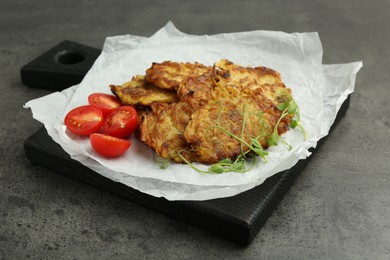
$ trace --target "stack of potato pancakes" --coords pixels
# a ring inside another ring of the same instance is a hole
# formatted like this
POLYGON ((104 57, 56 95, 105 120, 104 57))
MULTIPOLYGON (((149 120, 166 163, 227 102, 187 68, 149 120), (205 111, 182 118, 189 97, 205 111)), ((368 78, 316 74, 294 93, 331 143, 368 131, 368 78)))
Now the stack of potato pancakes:
MULTIPOLYGON (((120 98, 123 104, 135 106, 140 114, 140 124, 138 136, 140 140, 153 149, 160 157, 178 162, 183 161, 178 152, 188 161, 210 164, 229 158, 233 160, 238 156, 249 149, 242 140, 247 143, 251 143, 252 138, 256 138, 263 148, 268 148, 267 142, 283 112, 276 107, 280 104, 292 100, 291 90, 284 85, 278 72, 265 67, 244 67, 233 63, 227 60, 221 60, 212 66, 208 66, 198 63, 187 63, 167 61, 160 63, 153 63, 144 76, 134 76, 132 80, 121 85, 110 85, 111 91, 120 98)), ((279 136, 288 130, 291 117, 284 117, 276 128, 279 136)))

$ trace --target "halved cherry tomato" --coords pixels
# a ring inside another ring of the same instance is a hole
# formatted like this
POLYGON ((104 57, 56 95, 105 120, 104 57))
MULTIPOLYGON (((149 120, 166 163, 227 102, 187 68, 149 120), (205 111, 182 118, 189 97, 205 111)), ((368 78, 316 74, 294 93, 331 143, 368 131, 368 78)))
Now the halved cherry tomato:
POLYGON ((99 131, 103 124, 103 113, 101 109, 88 105, 74 108, 73 110, 69 111, 64 120, 65 124, 70 131, 76 134, 83 135, 89 135, 98 131, 99 131))
POLYGON ((102 134, 96 133, 90 135, 90 142, 93 149, 99 154, 103 156, 110 157, 116 157, 121 155, 127 151, 130 147, 132 143, 128 140, 118 138, 102 134))
POLYGON ((103 93, 96 93, 89 95, 88 100, 89 104, 96 107, 101 109, 103 111, 103 115, 106 116, 114 110, 122 105, 119 99, 115 96, 103 93))
POLYGON ((130 106, 121 106, 109 114, 106 118, 103 126, 104 130, 108 135, 120 138, 130 136, 138 126, 138 116, 137 112, 134 107, 130 106))

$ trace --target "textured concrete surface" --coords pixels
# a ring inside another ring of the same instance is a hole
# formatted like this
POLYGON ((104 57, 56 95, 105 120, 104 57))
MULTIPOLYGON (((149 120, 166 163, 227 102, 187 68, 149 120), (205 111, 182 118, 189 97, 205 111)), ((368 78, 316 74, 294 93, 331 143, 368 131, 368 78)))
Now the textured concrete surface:
POLYGON ((178 1, 89 1, 85 0, 53 1, 12 1, 0 0, 0 259, 225 259, 390 259, 390 137, 390 93, 389 89, 390 75, 390 5, 389 1, 277 1, 178 1), (22 66, 43 52, 65 39, 100 48, 106 36, 129 34, 149 36, 165 24, 170 19, 181 31, 194 34, 210 34, 261 29, 291 32, 317 31, 320 35, 324 50, 324 63, 342 63, 363 60, 364 66, 358 76, 349 111, 313 159, 250 246, 243 248, 233 243, 135 204, 32 164, 24 156, 23 141, 41 127, 22 106, 27 100, 47 95, 49 91, 29 88, 21 84, 19 71, 22 66))

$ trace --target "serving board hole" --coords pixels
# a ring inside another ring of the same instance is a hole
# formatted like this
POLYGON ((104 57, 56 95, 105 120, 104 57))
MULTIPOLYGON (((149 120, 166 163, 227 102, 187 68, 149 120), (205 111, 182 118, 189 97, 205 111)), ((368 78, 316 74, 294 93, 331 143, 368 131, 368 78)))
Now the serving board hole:
POLYGON ((22 67, 20 73, 23 84, 31 87, 42 88, 58 91, 75 85, 81 82, 94 63, 101 53, 101 50, 75 42, 65 40, 42 54, 22 67))
POLYGON ((85 54, 75 50, 62 50, 56 54, 55 57, 56 62, 60 64, 69 65, 77 64, 82 62, 86 59, 85 54))

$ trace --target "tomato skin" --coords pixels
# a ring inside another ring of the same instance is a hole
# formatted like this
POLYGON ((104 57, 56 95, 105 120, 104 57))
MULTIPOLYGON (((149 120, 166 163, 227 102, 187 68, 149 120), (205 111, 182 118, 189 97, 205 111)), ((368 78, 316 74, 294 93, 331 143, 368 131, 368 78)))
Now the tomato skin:
POLYGON ((109 114, 106 118, 103 126, 104 130, 108 135, 116 137, 121 138, 129 136, 134 132, 138 125, 138 116, 137 112, 134 107, 130 106, 121 106, 109 114))
POLYGON ((103 93, 94 93, 88 96, 88 103, 92 106, 99 108, 102 110, 104 116, 106 116, 112 112, 114 110, 122 105, 120 100, 116 97, 115 96, 103 93))
POLYGON ((70 131, 76 134, 81 135, 89 135, 96 132, 100 130, 104 122, 103 117, 103 113, 101 109, 88 105, 84 106, 80 106, 75 108, 68 112, 64 119, 64 123, 70 131))
POLYGON ((99 154, 103 156, 112 158, 113 157, 117 157, 123 154, 129 149, 131 145, 131 141, 114 137, 98 133, 94 133, 90 135, 90 142, 93 149, 99 154))

